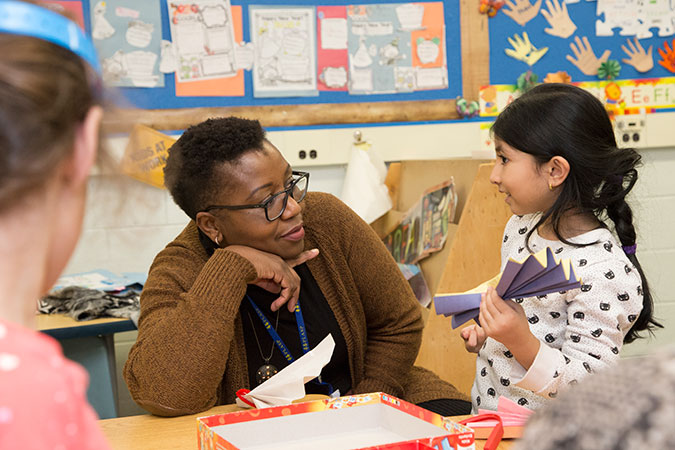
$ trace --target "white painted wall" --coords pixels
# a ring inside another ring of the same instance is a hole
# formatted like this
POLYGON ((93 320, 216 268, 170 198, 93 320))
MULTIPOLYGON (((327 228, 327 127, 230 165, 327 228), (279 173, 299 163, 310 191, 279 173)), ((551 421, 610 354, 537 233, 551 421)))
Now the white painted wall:
MULTIPOLYGON (((87 208, 82 238, 65 273, 74 273, 103 267, 114 272, 146 272, 155 255, 182 230, 189 219, 177 208, 166 191, 157 189, 120 175, 98 174, 91 177, 87 208)), ((672 231, 675 218, 675 140, 663 118, 664 114, 648 123, 643 145, 648 141, 668 146, 642 149, 645 164, 640 173, 640 179, 632 197, 638 231, 638 256, 646 271, 655 298, 656 314, 666 328, 658 331, 654 339, 640 341, 626 347, 622 355, 629 357, 645 354, 660 346, 675 342, 675 294, 670 282, 675 274, 675 235, 672 231)), ((478 149, 480 137, 479 124, 473 123, 361 127, 362 134, 386 160, 468 157, 478 149)), ((311 171, 310 189, 332 193, 339 196, 355 128, 302 130, 270 132, 269 137, 296 169, 311 171), (299 160, 298 151, 316 149, 318 158, 299 160)), ((116 343, 119 370, 123 365, 129 349, 135 338, 135 332, 117 334, 116 343)), ((131 401, 120 376, 120 414, 133 414, 142 412, 131 401)), ((126 138, 116 138, 111 141, 112 154, 121 154, 126 144, 126 138)))

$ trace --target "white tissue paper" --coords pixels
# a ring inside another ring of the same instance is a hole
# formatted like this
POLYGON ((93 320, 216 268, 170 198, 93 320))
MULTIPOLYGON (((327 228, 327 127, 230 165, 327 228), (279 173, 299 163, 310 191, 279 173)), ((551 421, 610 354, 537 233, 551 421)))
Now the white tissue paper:
POLYGON ((351 208, 366 222, 370 224, 392 208, 392 204, 388 189, 384 182, 387 171, 385 163, 368 144, 361 143, 353 146, 351 156, 346 171, 341 200, 351 208))
MULTIPOLYGON (((299 399, 306 396, 304 384, 320 375, 322 369, 330 360, 334 351, 335 343, 330 333, 317 346, 244 396, 248 400, 254 403, 257 409, 291 404, 293 400, 299 399)), ((251 406, 236 398, 236 404, 240 407, 247 408, 251 406)))

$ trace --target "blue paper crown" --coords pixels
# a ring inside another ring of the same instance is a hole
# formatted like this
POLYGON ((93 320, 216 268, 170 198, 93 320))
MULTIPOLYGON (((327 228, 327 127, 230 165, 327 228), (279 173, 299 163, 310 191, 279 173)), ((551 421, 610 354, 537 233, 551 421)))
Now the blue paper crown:
POLYGON ((36 5, 19 1, 5 0, 0 0, 0 33, 6 33, 29 36, 45 40, 54 43, 71 51, 87 62, 100 75, 101 69, 94 45, 79 26, 60 14, 36 5))

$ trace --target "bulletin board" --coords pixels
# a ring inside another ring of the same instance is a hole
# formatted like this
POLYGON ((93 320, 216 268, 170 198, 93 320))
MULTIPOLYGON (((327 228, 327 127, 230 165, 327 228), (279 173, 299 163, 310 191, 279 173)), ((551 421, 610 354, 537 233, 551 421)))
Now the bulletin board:
MULTIPOLYGON (((504 12, 509 7, 505 6, 489 22, 490 70, 490 84, 514 84, 521 74, 531 68, 541 81, 550 73, 564 71, 571 76, 571 82, 598 81, 598 76, 585 74, 574 64, 567 59, 567 55, 574 56, 570 44, 575 42, 575 38, 587 38, 591 48, 597 58, 601 58, 608 51, 608 59, 616 61, 622 66, 617 80, 671 77, 675 74, 657 63, 661 58, 658 48, 665 50, 664 41, 672 48, 675 31, 673 21, 675 14, 658 14, 661 24, 654 23, 642 25, 637 16, 637 2, 631 1, 602 2, 583 0, 565 3, 569 17, 577 29, 568 37, 555 36, 545 31, 552 27, 542 11, 550 12, 546 2, 541 2, 539 13, 523 25, 519 24, 504 12), (526 31, 530 41, 536 49, 548 48, 547 52, 534 64, 530 66, 507 55, 505 49, 514 49, 507 40, 517 34, 520 38, 526 31), (622 46, 632 53, 631 44, 639 51, 635 44, 636 33, 645 32, 653 37, 639 37, 639 43, 645 52, 652 51, 653 69, 641 73, 632 65, 621 60, 630 59, 630 55, 623 50, 622 46), (615 7, 615 13, 598 11, 604 7, 602 3, 615 7), (625 21, 622 27, 614 17, 618 15, 625 21), (612 36, 597 36, 597 30, 612 36)), ((668 1, 658 2, 666 9, 670 9, 668 1)), ((554 0, 562 7, 564 0, 554 0)), ((532 0, 529 4, 536 5, 536 0, 532 0)), ((643 2, 648 4, 656 2, 643 2)))
MULTIPOLYGON (((446 58, 448 86, 442 89, 417 90, 413 92, 360 94, 345 92, 319 91, 317 96, 263 98, 255 97, 251 71, 242 71, 237 77, 242 86, 241 92, 234 96, 200 96, 198 88, 192 96, 189 89, 181 88, 186 96, 177 96, 175 76, 171 74, 162 75, 163 86, 150 88, 138 87, 117 87, 117 99, 125 102, 123 110, 117 117, 115 123, 108 122, 108 128, 114 131, 123 129, 133 122, 163 129, 183 129, 186 124, 198 122, 202 117, 217 114, 241 114, 261 119, 266 126, 292 126, 302 124, 389 121, 420 121, 457 118, 454 106, 454 98, 463 95, 462 40, 460 2, 453 0, 443 0, 442 5, 445 28, 444 53, 446 58)), ((279 0, 268 0, 264 2, 233 0, 232 5, 234 19, 243 25, 235 39, 251 42, 249 6, 263 4, 268 7, 281 6, 333 6, 355 4, 371 5, 392 3, 404 4, 398 1, 372 0, 360 3, 331 0, 299 0, 291 2, 279 0)), ((171 39, 166 0, 156 0, 160 5, 162 39, 171 39)), ((81 0, 87 32, 92 33, 91 10, 97 2, 81 0)))

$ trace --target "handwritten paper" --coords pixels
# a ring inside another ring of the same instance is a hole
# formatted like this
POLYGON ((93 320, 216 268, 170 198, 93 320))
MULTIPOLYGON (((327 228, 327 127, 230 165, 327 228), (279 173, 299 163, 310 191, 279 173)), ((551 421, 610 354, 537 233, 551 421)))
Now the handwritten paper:
POLYGON ((128 43, 134 47, 143 48, 147 47, 152 41, 154 26, 155 25, 136 20, 129 23, 125 36, 128 43))
POLYGON ((313 7, 287 7, 281 8, 273 7, 249 6, 252 42, 255 48, 255 56, 253 74, 254 97, 267 97, 310 96, 318 95, 316 65, 316 38, 315 11, 313 7))
POLYGON ((326 18, 321 21, 321 49, 347 49, 347 23, 346 18, 326 18))

